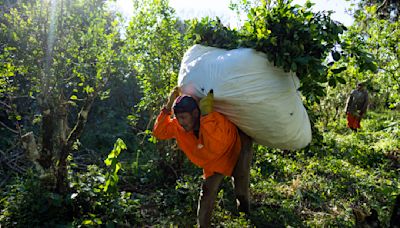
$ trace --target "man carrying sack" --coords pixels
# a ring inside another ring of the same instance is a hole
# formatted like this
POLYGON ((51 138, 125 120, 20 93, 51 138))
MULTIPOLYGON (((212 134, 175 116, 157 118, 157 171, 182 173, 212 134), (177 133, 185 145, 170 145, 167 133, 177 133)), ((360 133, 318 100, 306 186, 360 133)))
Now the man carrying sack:
POLYGON ((199 227, 210 227, 212 213, 219 188, 221 182, 225 176, 231 176, 237 201, 238 210, 247 214, 250 212, 249 195, 249 177, 252 154, 252 139, 241 131, 226 117, 220 113, 213 111, 214 97, 212 89, 206 97, 202 98, 198 105, 194 98, 188 95, 183 95, 179 96, 179 88, 177 87, 170 93, 168 101, 158 116, 153 129, 153 135, 157 138, 162 140, 175 138, 180 149, 185 153, 189 160, 197 166, 203 168, 203 182, 198 203, 197 220, 199 227), (172 115, 173 110, 174 118, 172 115))

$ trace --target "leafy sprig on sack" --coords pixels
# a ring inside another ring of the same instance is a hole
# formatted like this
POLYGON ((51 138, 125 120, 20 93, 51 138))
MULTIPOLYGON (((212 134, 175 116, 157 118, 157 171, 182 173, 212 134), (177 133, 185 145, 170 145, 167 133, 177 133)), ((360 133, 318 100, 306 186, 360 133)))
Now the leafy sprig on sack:
POLYGON ((311 12, 312 3, 308 2, 303 6, 297 5, 292 6, 290 1, 279 0, 272 7, 263 0, 261 5, 250 9, 248 14, 248 18, 240 29, 231 29, 223 25, 217 17, 214 21, 207 17, 200 20, 192 20, 188 30, 188 37, 196 43, 204 45, 227 49, 233 49, 242 47, 251 48, 265 53, 269 61, 286 72, 293 71, 300 79, 302 84, 300 89, 309 101, 319 102, 319 97, 325 95, 324 88, 327 83, 331 86, 336 86, 337 82, 342 83, 347 82, 340 75, 346 68, 345 59, 355 56, 359 64, 360 70, 376 70, 376 66, 370 55, 356 46, 341 41, 340 36, 347 29, 344 25, 331 19, 331 12, 311 12), (341 59, 341 64, 333 64, 341 59))

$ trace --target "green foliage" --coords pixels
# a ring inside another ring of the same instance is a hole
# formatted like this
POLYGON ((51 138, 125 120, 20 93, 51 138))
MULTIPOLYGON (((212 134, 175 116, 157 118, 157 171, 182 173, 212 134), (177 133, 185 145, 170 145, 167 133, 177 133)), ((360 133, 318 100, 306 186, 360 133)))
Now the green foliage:
MULTIPOLYGON (((69 173, 70 193, 65 195, 61 195, 51 192, 45 184, 43 177, 39 178, 34 174, 30 172, 25 176, 16 179, 14 183, 8 185, 6 190, 2 193, 0 206, 1 212, 0 223, 6 226, 18 227, 35 226, 46 226, 69 225, 77 226, 86 225, 115 225, 140 224, 140 200, 136 198, 129 192, 122 191, 118 189, 118 174, 121 164, 118 160, 118 156, 121 151, 127 148, 120 138, 115 144, 114 148, 109 155, 105 162, 110 168, 107 172, 97 166, 93 165, 88 166, 86 170, 79 172, 70 169, 69 173)), ((71 167, 77 166, 73 162, 72 157, 70 157, 71 167)))
POLYGON ((367 80, 379 91, 378 98, 381 102, 379 106, 389 108, 392 104, 392 109, 396 103, 400 102, 400 80, 399 82, 400 74, 400 53, 398 47, 400 32, 400 23, 398 20, 392 21, 389 19, 380 19, 377 12, 378 5, 372 5, 364 8, 366 9, 358 12, 356 19, 356 26, 351 27, 348 39, 352 39, 352 43, 357 43, 354 37, 359 37, 363 42, 357 42, 361 45, 373 55, 377 64, 378 71, 373 74, 369 73, 363 75, 361 74, 357 77, 362 80, 367 80))
POLYGON ((13 108, 12 113, 7 113, 10 117, 15 119, 18 124, 19 136, 33 130, 37 140, 38 150, 41 155, 40 164, 46 169, 53 168, 57 174, 56 187, 59 191, 64 191, 66 175, 64 165, 67 155, 71 152, 83 130, 92 104, 97 97, 103 98, 107 97, 109 81, 114 78, 124 76, 118 72, 124 70, 120 54, 121 40, 119 30, 119 23, 115 15, 111 14, 107 9, 104 1, 81 0, 77 1, 41 1, 17 1, 1 12, 0 27, 3 31, 0 36, 1 50, 9 50, 10 56, 7 68, 13 71, 13 78, 5 81, 1 80, 1 87, 18 88, 8 95, 14 99, 7 99, 8 105, 13 108))
MULTIPOLYGON (((175 17, 173 9, 169 7, 167 1, 163 0, 155 1, 149 0, 133 1, 136 9, 126 32, 126 45, 123 51, 128 57, 130 68, 135 72, 142 94, 140 102, 136 106, 135 114, 129 117, 135 125, 137 122, 137 114, 146 111, 152 113, 158 111, 165 98, 172 88, 176 85, 178 73, 182 56, 188 46, 181 31, 184 25, 175 17)), ((153 120, 151 118, 145 122, 153 120)), ((148 118, 143 116, 141 118, 148 118)))
POLYGON ((326 130, 328 123, 338 121, 338 119, 343 117, 345 113, 345 107, 347 98, 353 88, 348 85, 337 85, 337 88, 329 87, 326 90, 326 97, 322 98, 320 104, 312 107, 314 112, 318 114, 318 118, 320 126, 316 126, 319 124, 314 124, 314 127, 320 127, 321 130, 326 130))
POLYGON ((200 180, 200 176, 185 175, 171 185, 159 186, 154 190, 150 192, 145 197, 147 200, 143 203, 145 208, 149 207, 153 209, 144 211, 147 223, 152 224, 157 224, 161 226, 168 226, 172 225, 177 226, 193 226, 197 223, 193 216, 196 215, 198 194, 200 180))
POLYGON ((399 61, 398 63, 399 55, 397 45, 398 42, 399 22, 380 18, 379 13, 377 9, 379 5, 373 4, 364 5, 365 2, 361 1, 363 8, 356 9, 355 19, 355 24, 349 27, 348 31, 342 36, 342 41, 341 46, 346 48, 351 54, 332 65, 333 68, 347 67, 344 71, 334 76, 346 79, 347 85, 341 85, 336 88, 329 89, 327 96, 323 100, 323 112, 332 114, 339 106, 340 101, 344 106, 345 98, 358 82, 366 82, 370 100, 370 109, 379 110, 383 108, 390 108, 394 109, 399 101, 399 61), (369 71, 362 71, 363 68, 371 70, 369 71))
POLYGON ((329 17, 332 12, 319 12, 315 13, 311 11, 312 3, 308 2, 304 6, 296 5, 292 6, 290 1, 275 1, 273 5, 270 1, 262 1, 262 5, 249 8, 248 17, 244 24, 238 31, 225 27, 218 19, 214 20, 204 17, 201 21, 193 20, 190 25, 187 36, 195 42, 205 45, 228 49, 243 47, 253 48, 266 54, 269 61, 288 72, 294 72, 300 79, 302 84, 300 89, 306 97, 308 102, 319 102, 319 98, 325 95, 324 87, 327 83, 334 87, 339 83, 347 82, 343 77, 335 75, 347 70, 346 64, 332 67, 335 62, 354 56, 359 66, 361 72, 369 70, 376 71, 376 66, 371 56, 357 46, 341 41, 340 36, 347 28, 329 17))
POLYGON ((72 210, 72 201, 69 199, 55 193, 50 192, 45 186, 41 184, 42 182, 38 177, 31 172, 30 172, 25 176, 16 178, 13 183, 10 184, 1 195, 0 207, 1 211, 0 220, 1 224, 7 227, 22 227, 47 225, 48 226, 65 225, 69 224, 71 220, 66 215, 70 214, 72 210))
MULTIPOLYGON (((184 31, 185 25, 177 19, 172 8, 168 6, 168 1, 162 0, 139 0, 133 2, 136 10, 126 31, 126 44, 122 51, 127 56, 129 68, 134 72, 141 92, 140 101, 136 104, 132 114, 127 118, 136 129, 139 137, 143 143, 149 141, 155 142, 150 130, 153 122, 171 89, 176 86, 180 63, 184 53, 189 46, 189 42, 184 37, 184 31)), ((162 181, 175 180, 177 175, 174 169, 182 166, 183 155, 178 153, 170 153, 172 143, 157 145, 156 153, 146 161, 156 166, 150 176, 159 174, 166 179, 162 181)), ((138 164, 138 158, 135 164, 137 170, 141 172, 141 167, 146 167, 146 164, 138 164)), ((142 150, 146 155, 149 151, 142 150)))
POLYGON ((84 130, 79 140, 82 145, 78 151, 89 149, 87 150, 95 151, 101 154, 101 156, 107 155, 112 148, 109 147, 119 138, 123 139, 127 146, 127 155, 131 156, 129 153, 134 152, 138 145, 139 140, 134 133, 136 129, 132 129, 126 117, 132 112, 132 105, 138 102, 139 98, 139 91, 134 77, 128 77, 126 78, 115 78, 109 82, 109 98, 104 100, 98 99, 94 102, 91 110, 88 116, 88 120, 84 130))
POLYGON ((0 98, 2 98, 6 95, 10 95, 16 90, 16 86, 9 86, 14 84, 12 82, 14 75, 15 77, 15 72, 23 72, 23 68, 22 67, 18 68, 13 64, 12 57, 12 52, 15 51, 15 48, 10 47, 6 47, 1 51, 0 58, 0 98))
POLYGON ((61 99, 71 100, 68 104, 78 106, 81 100, 94 93, 101 94, 104 84, 117 70, 117 64, 119 60, 117 50, 119 37, 118 22, 107 12, 103 9, 104 3, 97 1, 81 1, 69 2, 63 6, 53 1, 53 5, 47 1, 32 1, 28 3, 22 2, 13 6, 0 22, 1 28, 7 28, 7 32, 1 34, 1 38, 7 50, 12 50, 13 55, 12 62, 18 69, 13 69, 13 74, 17 73, 23 76, 23 81, 14 80, 10 85, 20 83, 20 88, 27 85, 27 90, 19 90, 17 95, 26 95, 30 98, 40 98, 40 93, 46 93, 46 97, 52 97, 56 103, 61 99), (91 9, 97 9, 94 13, 91 9), (51 8, 55 12, 50 12, 51 8), (17 70, 21 68, 25 70, 17 70))
POLYGON ((109 170, 106 176, 106 183, 103 190, 104 191, 108 193, 115 193, 117 190, 117 184, 119 179, 118 174, 118 172, 121 168, 121 164, 118 160, 118 157, 121 152, 121 150, 126 150, 127 148, 125 144, 122 139, 117 139, 113 149, 110 153, 107 158, 104 162, 109 168, 109 170))
POLYGON ((253 196, 259 205, 254 209, 256 213, 253 223, 266 224, 277 222, 282 226, 307 227, 333 226, 348 227, 355 226, 351 207, 361 207, 366 210, 377 209, 383 224, 387 224, 395 194, 399 192, 400 184, 398 180, 399 166, 386 155, 390 152, 396 151, 399 145, 399 132, 395 130, 392 134, 385 130, 387 126, 398 126, 392 124, 398 114, 394 113, 370 113, 362 123, 363 129, 360 133, 355 134, 346 128, 345 118, 341 117, 340 121, 328 123, 327 130, 323 134, 323 141, 320 147, 312 149, 319 150, 311 156, 307 153, 301 152, 294 152, 284 153, 278 150, 273 150, 259 147, 254 158, 255 164, 252 171, 253 196))
POLYGON ((366 10, 364 10, 372 5, 372 6, 376 7, 376 18, 382 20, 386 20, 390 22, 398 22, 400 17, 400 3, 397 1, 388 1, 390 2, 383 0, 362 0, 360 1, 359 1, 357 6, 355 10, 355 18, 359 17, 359 14, 363 14, 366 10))
POLYGON ((240 33, 233 29, 230 29, 222 24, 219 18, 217 18, 214 20, 208 17, 205 17, 200 20, 194 19, 188 22, 189 24, 188 30, 186 34, 187 38, 193 40, 193 42, 202 44, 202 45, 220 48, 228 49, 228 50, 237 48, 240 46, 241 38, 240 33))
POLYGON ((96 166, 93 165, 88 167, 87 171, 75 173, 71 176, 70 185, 72 192, 70 196, 73 205, 74 213, 74 220, 73 225, 111 225, 140 224, 140 200, 134 197, 130 192, 116 191, 112 194, 108 192, 104 191, 106 183, 106 179, 110 173, 104 173, 104 170, 96 166))
MULTIPOLYGON (((269 61, 288 72, 289 71, 295 72, 302 82, 302 91, 309 99, 313 98, 317 98, 324 95, 322 84, 328 81, 327 76, 328 68, 324 62, 331 49, 340 42, 339 36, 346 28, 342 25, 335 22, 330 19, 330 13, 326 14, 322 12, 317 13, 313 13, 310 8, 312 4, 306 4, 305 8, 298 5, 292 6, 284 1, 278 1, 271 9, 267 7, 267 2, 263 1, 261 6, 251 8, 248 14, 248 19, 240 30, 236 31, 225 27, 218 20, 212 21, 206 18, 199 22, 194 20, 189 29, 188 36, 198 43, 206 45, 229 49, 241 47, 249 47, 265 53, 269 61)), ((340 55, 338 51, 333 51, 334 59, 339 59, 340 55)))

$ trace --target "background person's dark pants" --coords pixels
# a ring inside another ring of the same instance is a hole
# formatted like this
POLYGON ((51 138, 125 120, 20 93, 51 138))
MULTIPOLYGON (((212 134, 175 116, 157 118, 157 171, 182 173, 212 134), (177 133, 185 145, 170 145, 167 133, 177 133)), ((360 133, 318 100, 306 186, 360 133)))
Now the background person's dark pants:
MULTIPOLYGON (((250 212, 249 189, 250 169, 253 152, 252 147, 252 139, 248 136, 239 130, 239 133, 241 141, 241 149, 239 157, 232 174, 232 181, 236 198, 238 210, 247 214, 250 212)), ((214 206, 215 200, 217 196, 220 184, 224 177, 222 174, 217 173, 204 180, 200 194, 198 205, 198 225, 201 227, 210 227, 212 213, 214 206)))

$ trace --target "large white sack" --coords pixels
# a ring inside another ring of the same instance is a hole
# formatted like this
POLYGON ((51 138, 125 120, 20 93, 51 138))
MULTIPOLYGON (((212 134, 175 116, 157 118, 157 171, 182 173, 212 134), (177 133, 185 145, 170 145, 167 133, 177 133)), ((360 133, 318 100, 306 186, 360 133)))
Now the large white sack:
POLYGON ((245 48, 230 50, 221 49, 199 45, 194 45, 185 54, 182 61, 177 83, 181 88, 183 93, 188 94, 200 99, 206 95, 209 90, 214 89, 215 104, 214 108, 225 115, 243 131, 254 139, 258 143, 270 147, 284 149, 299 149, 308 145, 311 140, 311 131, 310 122, 298 91, 299 81, 295 74, 285 72, 269 63, 265 54, 249 48, 245 48))

